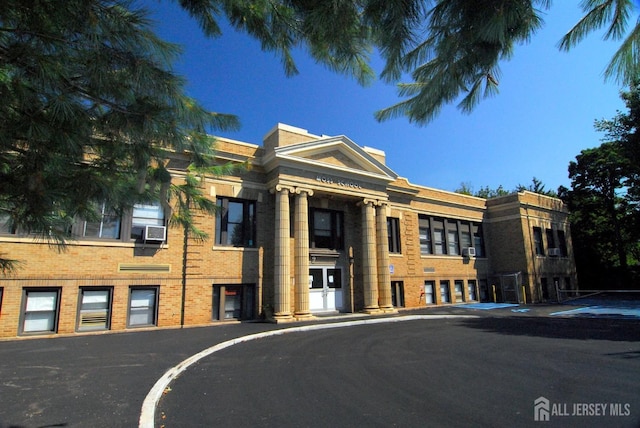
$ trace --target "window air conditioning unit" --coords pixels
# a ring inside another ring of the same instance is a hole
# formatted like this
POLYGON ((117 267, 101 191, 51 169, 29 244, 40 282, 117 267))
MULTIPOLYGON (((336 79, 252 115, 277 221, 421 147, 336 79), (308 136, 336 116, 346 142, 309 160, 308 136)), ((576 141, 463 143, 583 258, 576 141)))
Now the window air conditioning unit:
POLYGON ((466 247, 462 249, 462 255, 465 257, 470 257, 468 258, 474 257, 476 256, 476 252, 474 247, 466 247))
POLYGON ((560 249, 558 248, 549 248, 548 251, 548 255, 552 257, 558 257, 562 254, 560 254, 560 249))
POLYGON ((162 242, 166 240, 166 226, 151 226, 147 225, 144 230, 143 241, 151 241, 162 242))

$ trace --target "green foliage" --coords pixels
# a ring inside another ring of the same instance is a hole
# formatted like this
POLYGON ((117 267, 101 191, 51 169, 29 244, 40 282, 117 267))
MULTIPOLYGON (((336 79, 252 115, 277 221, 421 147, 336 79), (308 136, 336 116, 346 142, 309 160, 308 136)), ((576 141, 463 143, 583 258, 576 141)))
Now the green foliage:
POLYGON ((15 226, 26 232, 37 233, 49 239, 65 240, 68 222, 76 216, 91 217, 95 201, 107 201, 109 205, 118 208, 151 196, 143 194, 150 180, 149 171, 162 164, 168 152, 189 151, 197 157, 211 155, 213 147, 206 132, 212 129, 233 129, 238 127, 238 119, 232 116, 208 112, 184 93, 184 80, 171 71, 171 63, 179 53, 179 48, 158 39, 150 29, 146 13, 129 1, 75 0, 60 2, 5 0, 0 6, 0 173, 0 214, 10 217, 15 226))
POLYGON ((516 191, 520 192, 523 191, 527 191, 548 196, 553 197, 558 197, 558 192, 551 190, 547 190, 544 184, 540 180, 535 177, 533 177, 531 184, 527 186, 520 184, 516 187, 516 191))
POLYGON ((474 191, 473 186, 469 183, 461 183, 460 187, 453 192, 487 199, 504 196, 517 192, 528 191, 552 197, 556 197, 559 195, 554 191, 546 190, 545 186, 541 181, 534 177, 531 185, 527 186, 519 184, 514 190, 510 191, 507 190, 501 185, 494 189, 493 189, 488 186, 481 187, 479 191, 474 191))
POLYGON ((193 163, 188 167, 181 184, 171 184, 166 197, 160 200, 174 202, 170 208, 171 212, 169 223, 171 226, 182 227, 185 232, 185 237, 189 237, 198 241, 202 241, 208 239, 208 233, 198 228, 195 217, 201 214, 207 214, 214 215, 217 211, 217 206, 215 201, 210 199, 203 191, 202 182, 205 176, 218 176, 229 173, 242 167, 242 165, 233 164, 215 165, 211 159, 211 163, 204 165, 198 165, 193 163))
POLYGON ((570 216, 577 266, 587 276, 594 276, 599 272, 616 268, 629 275, 629 267, 640 264, 640 162, 638 143, 639 139, 638 130, 640 123, 640 86, 633 84, 628 91, 621 94, 629 111, 625 113, 620 112, 611 120, 596 120, 595 129, 605 133, 605 140, 601 145, 595 148, 583 150, 569 166, 569 176, 571 180, 571 189, 560 189, 561 197, 567 204, 571 212, 570 216))
POLYGON ((427 11, 423 18, 426 34, 425 39, 417 42, 408 50, 402 53, 401 63, 403 71, 410 72, 413 82, 399 84, 399 95, 407 99, 376 113, 376 118, 380 121, 403 115, 408 117, 410 121, 421 124, 428 123, 438 114, 442 106, 457 100, 464 94, 458 105, 462 111, 469 112, 476 106, 480 99, 497 93, 500 74, 499 61, 511 58, 515 44, 526 42, 542 25, 539 7, 547 10, 551 2, 547 0, 482 0, 471 2, 464 0, 441 0, 434 3, 433 7, 427 11))
POLYGON ((217 22, 222 17, 226 17, 237 30, 245 32, 260 41, 263 50, 274 52, 280 56, 287 75, 293 75, 298 72, 292 53, 296 47, 305 46, 312 57, 332 70, 354 76, 362 84, 369 82, 376 76, 369 65, 369 55, 372 47, 371 40, 371 28, 366 25, 361 3, 350 0, 317 1, 303 0, 283 1, 263 0, 247 1, 213 0, 180 0, 179 4, 195 18, 206 35, 215 36, 220 35, 220 28, 217 22))
POLYGON ((558 47, 563 50, 568 50, 576 45, 590 33, 603 27, 607 27, 604 39, 622 40, 621 45, 609 63, 604 74, 607 79, 612 78, 624 85, 631 85, 638 75, 638 57, 637 53, 640 49, 640 20, 635 25, 626 36, 629 17, 637 6, 630 0, 582 0, 581 5, 585 15, 562 39, 558 47))
MULTIPOLYGON (((542 15, 550 8, 551 0, 441 0, 424 3, 430 6, 409 8, 405 14, 403 5, 414 2, 402 2, 397 7, 396 15, 403 39, 403 43, 382 38, 377 41, 388 62, 382 76, 397 79, 403 73, 409 73, 413 81, 398 84, 398 92, 403 101, 377 112, 375 117, 381 121, 403 115, 416 124, 426 124, 436 116, 444 105, 456 102, 463 113, 470 113, 481 99, 497 94, 500 76, 500 63, 511 58, 515 46, 528 42, 543 25, 542 15)), ((640 20, 629 30, 628 21, 636 6, 632 0, 585 0, 580 3, 585 15, 559 42, 560 50, 568 51, 595 30, 606 27, 604 39, 621 40, 620 47, 608 64, 604 74, 606 79, 611 79, 628 86, 640 73, 640 20)), ((378 20, 373 22, 374 28, 382 28, 378 20)))

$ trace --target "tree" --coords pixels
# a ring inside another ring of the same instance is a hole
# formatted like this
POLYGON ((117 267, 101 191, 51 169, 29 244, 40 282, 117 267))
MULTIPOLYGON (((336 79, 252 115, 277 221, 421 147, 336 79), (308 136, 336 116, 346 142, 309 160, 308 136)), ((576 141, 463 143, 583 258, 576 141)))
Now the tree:
MULTIPOLYGON (((434 118, 444 105, 458 100, 462 112, 471 112, 481 99, 497 93, 501 74, 499 64, 511 58, 517 45, 528 42, 544 24, 542 16, 551 7, 551 0, 440 0, 427 2, 419 0, 386 1, 380 0, 336 0, 321 2, 305 0, 261 0, 249 2, 205 0, 181 0, 180 4, 198 21, 205 33, 213 37, 221 33, 217 20, 224 16, 238 29, 260 40, 263 49, 274 51, 281 56, 287 74, 295 74, 297 70, 291 54, 293 48, 304 45, 313 58, 333 70, 355 76, 361 84, 370 81, 374 75, 368 63, 370 52, 376 48, 386 63, 379 76, 386 81, 396 82, 408 72, 413 82, 398 84, 399 96, 407 99, 375 113, 379 121, 405 115, 412 123, 425 124, 434 118)), ((559 48, 567 52, 592 31, 607 27, 604 39, 622 40, 620 48, 607 67, 605 76, 627 86, 640 71, 640 22, 625 36, 629 17, 634 11, 634 2, 630 0, 585 0, 580 3, 585 15, 560 41, 559 48)))
POLYGON ((628 281, 630 277, 630 267, 636 266, 640 260, 640 242, 639 199, 640 192, 638 146, 638 127, 640 123, 640 86, 636 84, 621 95, 628 109, 626 113, 619 112, 612 120, 598 120, 595 124, 596 129, 605 133, 604 141, 599 147, 583 150, 569 166, 569 177, 571 181, 571 189, 560 188, 560 196, 567 204, 569 209, 577 266, 585 278, 598 278, 602 272, 620 271, 622 280, 628 281))
POLYGON ((571 190, 561 188, 561 194, 570 211, 570 216, 577 268, 586 278, 599 276, 597 272, 608 271, 617 268, 624 273, 628 266, 629 246, 634 243, 628 225, 630 205, 626 202, 625 180, 627 160, 620 144, 616 142, 606 142, 596 148, 583 150, 569 166, 569 176, 571 180, 571 190))
POLYGON ((462 194, 464 195, 473 196, 474 194, 473 190, 473 186, 468 182, 462 182, 459 188, 453 191, 456 193, 462 194))
POLYGON ((527 186, 519 184, 514 190, 510 191, 506 190, 501 184, 496 189, 492 189, 488 186, 481 187, 478 191, 473 191, 473 186, 469 183, 461 183, 460 187, 453 192, 487 199, 508 195, 517 192, 528 191, 552 197, 556 197, 558 196, 556 192, 551 190, 546 190, 545 186, 541 181, 534 177, 531 185, 527 186))
MULTIPOLYGON (((410 33, 415 33, 418 27, 425 26, 425 39, 413 39, 388 59, 398 66, 390 76, 396 78, 400 71, 411 73, 412 82, 398 84, 399 95, 407 99, 377 112, 375 117, 380 121, 404 115, 412 122, 425 125, 438 114, 442 106, 460 99, 458 106, 463 112, 470 112, 481 99, 497 93, 500 74, 499 64, 513 55, 514 46, 528 41, 543 24, 542 13, 550 8, 551 0, 480 0, 471 2, 464 0, 442 0, 433 2, 433 7, 423 11, 419 19, 411 18, 406 20, 410 33)), ((634 12, 635 2, 628 0, 583 0, 580 5, 586 15, 561 39, 559 47, 566 52, 576 45, 588 34, 603 27, 608 27, 604 39, 622 39, 622 44, 606 68, 605 77, 627 85, 637 76, 640 69, 640 21, 634 26, 625 38, 629 16, 634 12)))
POLYGON ((540 180, 533 176, 532 183, 527 186, 520 184, 516 187, 516 191, 520 192, 523 191, 529 191, 535 193, 552 197, 558 197, 558 192, 551 190, 547 190, 544 184, 540 180))
MULTIPOLYGON (((184 93, 184 80, 171 71, 171 62, 179 51, 178 47, 159 40, 150 29, 144 12, 123 1, 73 0, 62 2, 6 0, 0 6, 0 168, 0 217, 13 228, 64 243, 71 220, 77 216, 90 219, 95 217, 95 203, 105 201, 116 209, 149 197, 154 188, 147 185, 153 176, 162 174, 167 153, 187 150, 197 158, 211 154, 214 150, 206 131, 213 129, 236 129, 240 122, 233 116, 208 112, 184 93)), ((8 258, 4 258, 6 267, 12 267, 8 258)))
MULTIPOLYGON (((163 162, 169 152, 189 151, 197 157, 214 151, 206 132, 238 128, 239 122, 235 116, 208 112, 184 92, 184 80, 172 72, 171 65, 180 48, 158 39, 153 33, 145 11, 129 0, 70 0, 63 2, 28 0, 6 0, 0 3, 0 221, 15 229, 63 242, 72 219, 77 216, 92 218, 95 205, 104 201, 117 209, 151 196, 156 187, 148 185, 154 177, 167 177, 163 162)), ((540 14, 550 6, 550 0, 442 0, 431 2, 412 0, 393 2, 378 0, 315 2, 307 0, 260 0, 252 1, 182 0, 178 2, 198 23, 205 34, 214 37, 220 33, 218 19, 228 19, 234 27, 258 39, 265 50, 277 52, 288 75, 297 73, 291 50, 304 46, 311 56, 333 70, 353 76, 361 83, 367 83, 375 76, 369 64, 369 54, 376 47, 386 62, 380 77, 396 82, 404 73, 411 72, 415 83, 401 84, 399 93, 410 98, 377 114, 380 120, 403 114, 415 123, 427 123, 443 105, 466 93, 460 107, 469 112, 481 97, 496 93, 499 76, 498 62, 509 58, 516 44, 526 42, 542 24, 540 14)), ((610 24, 606 37, 621 38, 634 3, 628 0, 590 0, 583 3, 586 16, 566 37, 562 49, 569 49, 591 30, 610 24)), ((640 31, 636 25, 612 63, 608 75, 626 81, 639 70, 637 48, 640 31)), ((11 260, 2 257, 2 270, 12 267, 11 260)))
POLYGON ((184 324, 189 246, 190 239, 200 242, 208 239, 208 233, 198 228, 195 217, 200 214, 215 214, 217 210, 216 202, 211 200, 203 193, 201 183, 205 176, 218 176, 232 171, 238 167, 232 164, 222 165, 216 165, 211 158, 208 162, 198 165, 192 162, 187 169, 181 184, 172 184, 168 190, 168 198, 163 198, 162 201, 173 201, 174 203, 169 222, 170 226, 181 227, 183 231, 182 283, 181 318, 180 326, 184 324))

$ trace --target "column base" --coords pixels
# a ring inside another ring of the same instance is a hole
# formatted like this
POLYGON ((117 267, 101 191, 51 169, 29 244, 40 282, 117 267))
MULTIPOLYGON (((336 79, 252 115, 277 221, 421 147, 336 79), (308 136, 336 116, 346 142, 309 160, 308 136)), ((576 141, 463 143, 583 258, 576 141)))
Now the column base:
POLYGON ((276 323, 277 324, 282 323, 293 322, 297 320, 290 314, 276 314, 272 317, 272 321, 276 323))
POLYGON ((395 307, 391 306, 392 307, 381 307, 380 310, 381 311, 386 314, 389 314, 398 313, 398 311, 395 307))
POLYGON ((309 312, 304 312, 306 313, 294 313, 294 316, 296 320, 305 321, 311 320, 316 318, 314 315, 309 312))
POLYGON ((373 307, 371 308, 366 308, 362 310, 363 313, 370 314, 378 314, 382 313, 381 309, 377 307, 373 307))

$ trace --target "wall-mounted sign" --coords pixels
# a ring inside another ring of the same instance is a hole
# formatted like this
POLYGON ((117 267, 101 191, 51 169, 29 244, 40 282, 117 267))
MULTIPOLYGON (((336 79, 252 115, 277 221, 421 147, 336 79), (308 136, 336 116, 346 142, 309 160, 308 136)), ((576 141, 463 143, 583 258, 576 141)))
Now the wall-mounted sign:
POLYGON ((358 183, 352 181, 348 181, 340 179, 335 179, 331 177, 317 175, 316 180, 325 184, 334 184, 343 187, 351 188, 356 189, 362 189, 362 186, 358 183))

